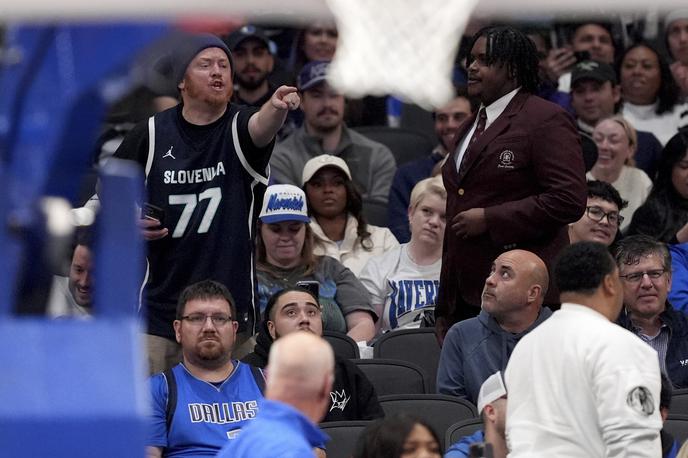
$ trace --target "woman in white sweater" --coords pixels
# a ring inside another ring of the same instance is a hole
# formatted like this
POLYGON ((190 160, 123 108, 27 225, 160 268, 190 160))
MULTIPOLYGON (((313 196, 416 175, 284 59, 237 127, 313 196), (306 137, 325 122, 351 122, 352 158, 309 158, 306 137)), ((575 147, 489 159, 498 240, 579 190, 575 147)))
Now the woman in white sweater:
POLYGON ((344 160, 339 157, 325 154, 312 158, 305 164, 302 176, 303 189, 306 193, 311 219, 310 225, 314 235, 314 254, 330 256, 338 260, 357 276, 370 257, 378 256, 399 245, 396 239, 389 229, 367 224, 362 214, 362 196, 356 189, 349 169, 344 160))
POLYGON ((619 193, 624 200, 628 202, 628 206, 620 211, 624 219, 620 229, 624 230, 630 222, 633 214, 645 201, 651 190, 652 182, 645 172, 635 167, 633 157, 637 144, 637 134, 632 125, 624 118, 620 116, 614 116, 598 122, 593 133, 593 137, 598 149, 598 158, 593 167, 587 175, 588 180, 598 180, 611 184, 619 193))

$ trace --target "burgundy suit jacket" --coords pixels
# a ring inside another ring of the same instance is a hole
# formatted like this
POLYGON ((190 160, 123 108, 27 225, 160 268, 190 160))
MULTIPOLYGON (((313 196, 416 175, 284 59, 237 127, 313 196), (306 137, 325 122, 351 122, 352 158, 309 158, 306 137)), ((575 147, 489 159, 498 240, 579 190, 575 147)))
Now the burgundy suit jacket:
MULTIPOLYGON (((519 91, 501 114, 471 146, 466 169, 459 175, 456 166, 457 146, 472 127, 475 116, 466 122, 457 134, 451 154, 441 171, 447 192, 447 226, 445 232, 442 267, 436 312, 436 331, 441 342, 449 327, 461 316, 459 308, 469 304, 479 308, 484 282, 496 257, 503 252, 518 248, 534 252, 545 261, 551 274, 554 260, 560 250, 569 244, 567 224, 579 220, 584 211, 587 199, 585 172, 579 136, 572 118, 560 107, 536 96, 519 91), (451 228, 451 220, 456 214, 472 208, 485 208, 488 232, 461 240, 451 228)), ((558 294, 551 281, 545 303, 559 303, 558 294)))

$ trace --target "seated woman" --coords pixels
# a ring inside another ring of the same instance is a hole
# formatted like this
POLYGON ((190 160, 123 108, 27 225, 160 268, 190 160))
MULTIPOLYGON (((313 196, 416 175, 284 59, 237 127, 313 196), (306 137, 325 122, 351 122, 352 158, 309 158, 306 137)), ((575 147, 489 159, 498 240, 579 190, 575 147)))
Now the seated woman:
POLYGON ((357 275, 369 259, 380 255, 399 245, 396 239, 389 229, 368 225, 362 214, 362 197, 355 187, 348 167, 343 159, 330 155, 321 155, 311 159, 305 164, 302 177, 303 188, 306 194, 311 220, 310 226, 314 234, 314 254, 325 255, 335 258, 357 275))
POLYGON ((304 65, 309 62, 314 61, 331 61, 335 53, 338 41, 338 32, 336 26, 333 22, 323 21, 315 21, 310 24, 304 29, 298 32, 292 44, 289 61, 289 67, 294 75, 298 75, 304 65))
POLYGON ((442 441, 430 424, 425 420, 406 413, 397 413, 378 420, 368 425, 358 438, 352 458, 378 458, 382 457, 397 458, 416 457, 441 458, 443 452, 442 441))
POLYGON ((356 341, 369 341, 374 335, 375 331, 374 320, 378 319, 371 305, 368 293, 353 273, 338 261, 328 256, 317 256, 313 254, 313 236, 310 228, 305 193, 299 188, 292 185, 274 185, 268 187, 263 200, 263 205, 259 218, 256 242, 256 262, 258 286, 258 295, 257 300, 262 315, 269 298, 275 293, 289 286, 295 286, 302 281, 316 281, 319 285, 319 301, 322 306, 322 314, 324 329, 346 333, 356 341))
POLYGON ((424 318, 432 323, 439 282, 445 225, 446 193, 441 177, 437 176, 420 181, 412 190, 408 214, 411 237, 410 242, 402 245, 381 256, 372 258, 364 268, 360 276, 361 281, 369 291, 377 314, 383 317, 378 321, 380 330, 384 332, 398 328, 418 328, 424 318))
POLYGON ((641 42, 628 47, 622 56, 619 71, 620 81, 623 103, 622 114, 636 129, 653 133, 663 146, 671 137, 676 134, 682 123, 680 115, 682 111, 679 101, 680 91, 673 78, 668 64, 656 48, 648 43, 641 42))
POLYGON ((586 175, 588 180, 597 180, 609 183, 616 188, 623 199, 628 202, 628 206, 620 212, 624 220, 620 227, 622 231, 627 227, 634 212, 643 204, 651 189, 652 182, 646 173, 634 166, 633 156, 637 145, 637 138, 635 129, 627 120, 620 116, 613 116, 598 122, 592 135, 598 149, 598 158, 594 166, 586 175))
POLYGON ((628 230, 628 234, 644 234, 666 243, 684 243, 688 241, 688 139, 682 134, 677 134, 667 143, 660 157, 655 185, 645 203, 634 214, 628 230))

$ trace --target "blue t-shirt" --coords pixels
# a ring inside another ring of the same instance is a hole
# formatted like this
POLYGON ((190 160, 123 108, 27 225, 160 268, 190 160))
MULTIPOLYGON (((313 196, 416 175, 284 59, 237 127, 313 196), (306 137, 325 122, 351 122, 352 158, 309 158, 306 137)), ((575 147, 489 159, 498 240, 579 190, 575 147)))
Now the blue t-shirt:
POLYGON ((469 436, 465 436, 458 441, 451 445, 446 452, 443 458, 466 458, 469 456, 470 446, 475 443, 480 443, 484 442, 484 435, 483 430, 477 430, 474 434, 469 436))
POLYGON ((298 410, 289 405, 280 402, 263 399, 259 404, 260 413, 257 419, 245 428, 237 439, 226 444, 217 456, 219 458, 301 458, 313 456, 313 448, 322 446, 329 438, 314 424, 298 410))
POLYGON ((163 457, 187 457, 214 456, 230 439, 234 439, 239 431, 255 418, 258 412, 258 403, 263 397, 249 366, 237 361, 233 361, 235 368, 231 375, 218 386, 194 377, 181 363, 172 369, 174 374, 177 386, 177 401, 175 411, 168 434, 166 422, 166 409, 168 398, 168 383, 163 373, 157 374, 150 378, 153 409, 147 445, 163 448, 163 457))

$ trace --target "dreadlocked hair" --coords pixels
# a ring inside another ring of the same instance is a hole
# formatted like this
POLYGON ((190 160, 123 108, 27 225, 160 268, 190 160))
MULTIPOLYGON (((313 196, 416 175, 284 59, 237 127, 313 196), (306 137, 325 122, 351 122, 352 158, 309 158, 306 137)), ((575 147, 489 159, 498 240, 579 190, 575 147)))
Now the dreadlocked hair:
MULTIPOLYGON (((532 93, 536 92, 540 82, 538 74, 539 63, 536 49, 532 41, 522 32, 510 26, 499 25, 486 27, 477 32, 473 38, 470 49, 472 49, 476 41, 482 37, 486 37, 486 65, 498 64, 506 65, 509 77, 515 79, 524 92, 532 93)), ((471 64, 472 60, 469 55, 467 66, 471 64)))

